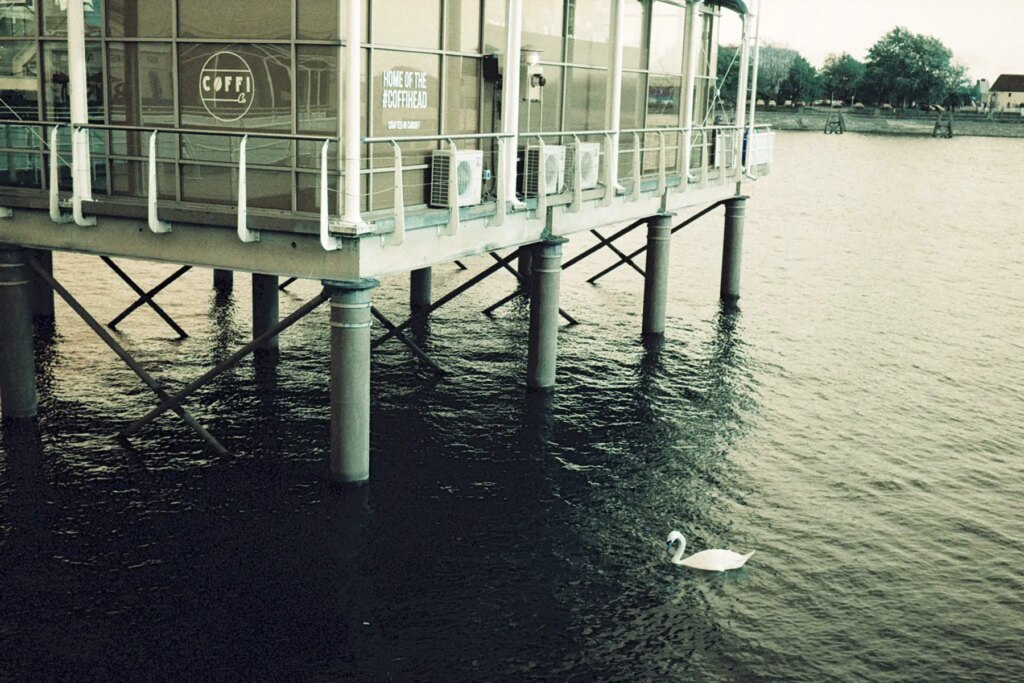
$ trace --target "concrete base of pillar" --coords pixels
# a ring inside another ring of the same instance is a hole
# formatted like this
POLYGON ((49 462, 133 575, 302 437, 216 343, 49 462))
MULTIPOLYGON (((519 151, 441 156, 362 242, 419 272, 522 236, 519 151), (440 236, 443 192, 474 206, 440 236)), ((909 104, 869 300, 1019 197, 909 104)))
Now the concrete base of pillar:
POLYGON ((24 260, 24 250, 13 247, 0 247, 0 407, 4 420, 16 420, 32 418, 37 414, 37 399, 35 374, 31 288, 34 274, 24 260))
POLYGON ((648 221, 648 229, 644 289, 642 328, 642 335, 663 335, 665 330, 668 287, 668 278, 670 258, 672 221, 670 215, 659 215, 648 221))
POLYGON ((559 321, 559 305, 562 244, 568 240, 541 242, 533 246, 531 263, 530 320, 527 366, 527 385, 531 390, 549 390, 555 386, 557 351, 557 336, 559 321))
POLYGON ((380 284, 374 278, 347 281, 325 281, 324 285, 331 290, 331 427, 330 470, 332 482, 347 487, 363 485, 370 480, 370 389, 371 291, 380 284))

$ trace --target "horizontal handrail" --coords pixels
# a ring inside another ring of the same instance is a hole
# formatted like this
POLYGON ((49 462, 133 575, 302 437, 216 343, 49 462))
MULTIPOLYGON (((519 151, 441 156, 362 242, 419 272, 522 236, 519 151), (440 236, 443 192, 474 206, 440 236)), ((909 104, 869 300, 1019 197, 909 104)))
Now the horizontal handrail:
POLYGON ((297 141, 323 142, 327 140, 335 143, 341 139, 337 136, 270 132, 230 131, 214 129, 179 128, 155 126, 143 126, 124 124, 83 123, 79 124, 72 124, 66 121, 52 121, 0 120, 0 125, 35 126, 49 127, 62 126, 79 129, 118 131, 148 133, 164 133, 188 135, 205 135, 227 137, 243 137, 297 141))

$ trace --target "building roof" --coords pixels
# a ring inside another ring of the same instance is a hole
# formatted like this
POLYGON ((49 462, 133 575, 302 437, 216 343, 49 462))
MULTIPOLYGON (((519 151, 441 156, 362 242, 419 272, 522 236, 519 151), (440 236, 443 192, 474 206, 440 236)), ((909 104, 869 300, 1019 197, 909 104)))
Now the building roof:
POLYGON ((1011 92, 1024 92, 1024 74, 1001 74, 990 87, 990 91, 1011 92))
POLYGON ((747 14, 748 10, 743 0, 707 0, 707 4, 716 5, 729 9, 739 14, 747 14))

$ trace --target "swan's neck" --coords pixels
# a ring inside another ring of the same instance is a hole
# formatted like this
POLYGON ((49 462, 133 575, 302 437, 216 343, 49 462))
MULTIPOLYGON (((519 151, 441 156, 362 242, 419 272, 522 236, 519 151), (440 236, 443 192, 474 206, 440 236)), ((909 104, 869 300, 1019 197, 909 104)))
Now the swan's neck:
POLYGON ((683 536, 679 540, 679 547, 675 552, 672 558, 672 562, 676 564, 680 564, 685 550, 686 544, 686 540, 683 536))

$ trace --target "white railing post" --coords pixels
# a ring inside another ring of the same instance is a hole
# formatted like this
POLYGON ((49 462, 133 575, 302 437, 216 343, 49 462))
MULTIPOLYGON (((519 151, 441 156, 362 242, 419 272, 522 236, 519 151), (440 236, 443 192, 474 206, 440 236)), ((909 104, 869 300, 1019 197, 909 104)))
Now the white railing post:
POLYGON ((658 183, 656 192, 657 196, 665 196, 667 188, 667 164, 666 157, 667 153, 666 148, 665 136, 663 131, 658 131, 659 145, 658 176, 658 183))
POLYGON ((330 212, 329 189, 328 154, 330 140, 326 139, 322 145, 321 150, 319 184, 319 235, 322 248, 327 251, 334 251, 342 248, 342 239, 330 234, 330 212))
POLYGON ((157 176, 157 130, 150 135, 149 145, 147 205, 148 211, 148 226, 153 233, 162 234, 171 232, 172 228, 170 223, 159 220, 157 207, 158 193, 157 176))
POLYGON ((51 220, 55 223, 69 223, 72 219, 71 215, 61 213, 59 202, 59 165, 58 138, 59 124, 51 127, 49 138, 49 213, 51 220))
POLYGON ((248 229, 247 221, 247 196, 246 159, 247 135, 244 135, 240 141, 239 154, 238 198, 237 213, 237 233, 240 240, 245 243, 259 242, 259 232, 248 229))
POLYGON ((505 171, 507 167, 508 148, 508 140, 502 136, 497 139, 498 151, 498 155, 497 164, 498 174, 496 178, 497 192, 496 213, 489 225, 497 227, 503 225, 506 217, 508 197, 509 193, 508 184, 509 179, 505 171))
POLYGON ((610 206, 618 188, 618 160, 617 149, 619 136, 616 134, 606 133, 604 137, 604 171, 605 191, 600 205, 604 207, 610 206))
POLYGON ((392 140, 394 155, 394 188, 393 197, 395 217, 395 223, 388 244, 397 246, 404 242, 405 232, 404 183, 403 159, 400 146, 397 141, 392 140))
POLYGON ((446 235, 453 236, 459 232, 460 224, 458 172, 457 147, 453 140, 449 140, 449 153, 448 204, 450 213, 449 220, 445 232, 446 235))
POLYGON ((639 200, 641 195, 642 164, 641 163, 641 142, 639 133, 633 133, 633 184, 630 201, 634 202, 639 200))

